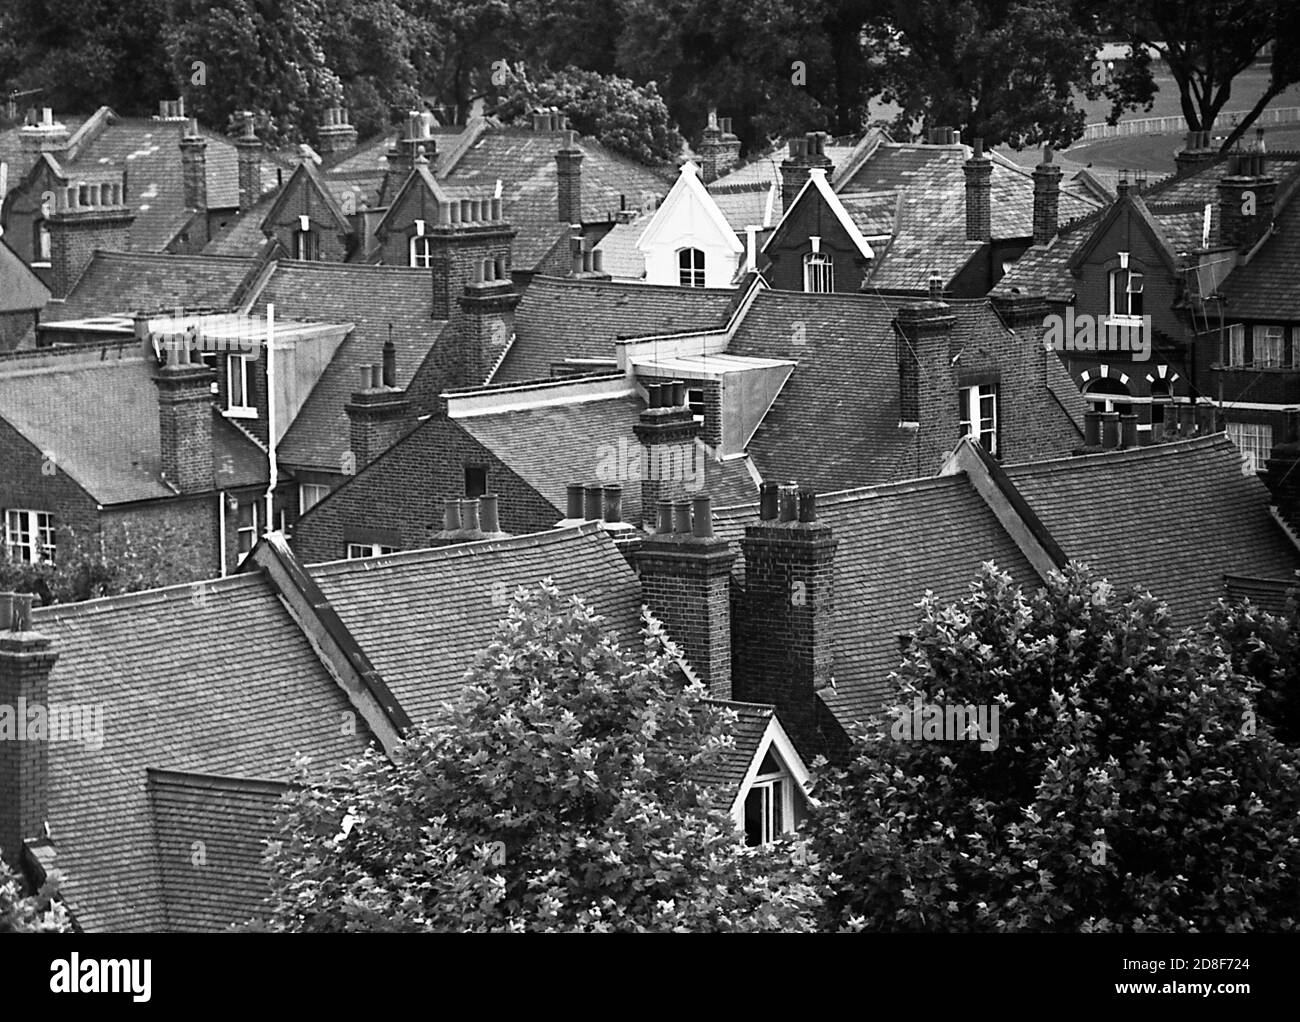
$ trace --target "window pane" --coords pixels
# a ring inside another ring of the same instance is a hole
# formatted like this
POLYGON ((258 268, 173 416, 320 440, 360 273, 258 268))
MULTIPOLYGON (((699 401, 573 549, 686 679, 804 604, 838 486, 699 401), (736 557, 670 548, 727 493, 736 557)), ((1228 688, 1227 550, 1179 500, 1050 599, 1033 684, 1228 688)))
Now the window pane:
POLYGON ((785 832, 784 795, 785 781, 775 781, 771 787, 771 811, 769 835, 769 839, 773 839, 777 836, 785 832))
POLYGON ((765 788, 758 786, 753 786, 746 796, 744 808, 744 822, 745 844, 752 847, 763 843, 764 810, 764 798, 765 788))

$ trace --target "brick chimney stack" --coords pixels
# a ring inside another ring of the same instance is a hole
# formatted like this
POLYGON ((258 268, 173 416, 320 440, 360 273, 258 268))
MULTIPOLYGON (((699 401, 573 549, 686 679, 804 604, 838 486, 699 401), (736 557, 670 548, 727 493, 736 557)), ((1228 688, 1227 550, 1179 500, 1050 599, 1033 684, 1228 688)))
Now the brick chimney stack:
POLYGON ((51 108, 45 107, 38 113, 35 109, 29 112, 26 124, 19 129, 20 160, 14 176, 14 182, 29 171, 44 152, 57 152, 63 149, 70 136, 69 129, 63 124, 55 120, 51 108))
POLYGON ((411 402, 407 398, 405 390, 396 386, 396 371, 395 350, 391 341, 386 341, 383 353, 383 363, 360 366, 360 385, 344 408, 350 423, 350 449, 358 472, 403 437, 413 422, 411 402))
POLYGON ((521 296, 514 290, 508 269, 503 258, 486 257, 473 266, 471 280, 465 285, 459 301, 462 317, 458 338, 461 346, 460 378, 466 386, 482 384, 499 361, 514 333, 514 316, 521 296))
POLYGON ((639 575, 645 602, 665 625, 670 636, 680 645, 690 665, 715 699, 732 698, 731 657, 731 569, 735 556, 726 540, 714 535, 710 497, 701 494, 689 502, 681 501, 675 507, 666 501, 659 505, 666 513, 659 514, 654 533, 645 538, 632 558, 639 575))
POLYGON ((255 131, 253 112, 245 111, 240 114, 242 121, 242 133, 235 143, 237 152, 238 172, 239 205, 240 211, 246 211, 256 204, 261 195, 261 159, 263 146, 255 131))
POLYGON ((154 377, 158 391, 160 436, 161 471, 166 482, 184 494, 209 492, 214 488, 213 449, 213 398, 210 388, 216 374, 190 349, 173 345, 166 348, 167 360, 154 377))
POLYGON ((741 145, 739 138, 731 132, 731 118, 718 119, 716 109, 709 109, 707 126, 703 129, 700 150, 701 181, 707 184, 726 174, 739 162, 741 145))
MULTIPOLYGON (((966 233, 967 240, 985 242, 991 240, 991 186, 992 162, 984 152, 982 138, 975 138, 972 156, 964 163, 965 183, 966 233)), ((1037 210, 1037 195, 1034 209, 1037 210)))
POLYGON ((684 380, 647 386, 648 402, 633 429, 642 446, 640 466, 642 518, 648 529, 653 527, 656 511, 662 502, 682 501, 703 486, 696 443, 699 427, 687 402, 687 389, 684 380))
POLYGON ((952 360, 956 340, 954 336, 955 316, 947 303, 939 301, 922 301, 900 307, 894 320, 899 374, 900 422, 916 424, 919 451, 933 453, 936 458, 951 448, 958 431, 956 413, 956 381, 952 360))
POLYGON ((197 119, 189 118, 180 139, 184 204, 188 210, 207 211, 207 198, 206 156, 207 142, 199 130, 197 119))
MULTIPOLYGON (((475 282, 475 274, 482 283, 485 260, 492 260, 494 280, 505 281, 510 280, 513 240, 517 232, 506 217, 502 198, 485 197, 473 199, 454 199, 437 203, 435 223, 416 222, 412 228, 415 234, 429 239, 434 319, 449 320, 460 313, 466 285, 475 282)), ((394 265, 404 265, 407 261, 412 233, 392 230, 384 239, 384 262, 394 265)))
POLYGON ((1034 168, 1033 245, 1046 245, 1057 235, 1058 227, 1061 168, 1053 163, 1053 153, 1050 147, 1044 147, 1042 162, 1034 168))
POLYGON ((324 157, 339 153, 347 152, 357 147, 358 131, 349 123, 349 115, 347 109, 342 107, 330 107, 325 112, 325 121, 318 129, 318 152, 324 157))
POLYGON ((760 519, 747 527, 740 543, 745 563, 744 589, 737 602, 739 614, 733 689, 738 700, 775 703, 782 722, 805 758, 828 751, 827 738, 819 726, 818 693, 834 684, 834 623, 833 590, 834 556, 838 543, 829 527, 817 521, 816 496, 811 489, 763 482, 760 494, 760 519))
POLYGON ((18 707, 47 707, 50 703, 49 679, 58 656, 50 636, 31 630, 32 594, 0 593, 0 705, 12 709, 20 733, 12 737, 18 740, 0 740, 0 852, 15 871, 21 869, 21 854, 24 841, 43 837, 49 806, 49 740, 28 740, 26 732, 29 716, 18 707))
POLYGON ((1277 188, 1277 178, 1267 173, 1266 157, 1262 149, 1233 154, 1230 158, 1229 172, 1218 184, 1220 224, 1220 237, 1223 244, 1236 246, 1243 253, 1249 251, 1270 227, 1273 221, 1277 188))
POLYGON ((824 169, 829 180, 835 168, 824 150, 830 137, 824 132, 808 132, 803 139, 790 139, 789 144, 789 155, 781 165, 782 189, 782 209, 788 211, 809 177, 809 171, 816 167, 824 169))
POLYGON ((557 171, 557 218, 560 223, 581 224, 584 220, 582 212, 582 174, 581 169, 584 156, 583 152, 577 145, 575 131, 567 130, 565 136, 564 143, 555 155, 557 171))
POLYGON ((1190 172, 1192 169, 1217 161, 1218 151, 1212 144, 1210 131, 1189 130, 1186 135, 1185 147, 1175 155, 1177 173, 1190 172))
POLYGON ((51 264, 51 294, 56 298, 66 297, 97 249, 123 251, 129 248, 130 228, 135 216, 126 203, 126 178, 123 172, 89 183, 81 182, 54 189, 54 202, 45 222, 50 236, 51 264))
POLYGON ((426 158, 432 163, 436 157, 436 141, 431 133, 431 115, 417 111, 409 111, 404 135, 400 136, 396 144, 386 155, 390 174, 396 181, 398 187, 414 169, 417 157, 422 149, 426 158))

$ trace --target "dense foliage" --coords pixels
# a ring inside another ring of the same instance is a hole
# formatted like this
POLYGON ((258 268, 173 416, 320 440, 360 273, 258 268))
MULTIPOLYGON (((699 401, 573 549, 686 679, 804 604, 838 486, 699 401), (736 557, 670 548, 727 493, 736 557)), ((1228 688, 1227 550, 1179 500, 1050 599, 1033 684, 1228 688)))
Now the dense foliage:
POLYGON ((1046 589, 1027 596, 989 565, 964 601, 949 607, 929 598, 901 669, 897 715, 923 703, 998 706, 1000 739, 990 752, 974 741, 894 741, 888 718, 858 737, 855 757, 846 770, 830 772, 811 824, 815 847, 826 869, 839 876, 827 901, 829 926, 866 930, 1217 931, 1294 929, 1300 916, 1300 759, 1254 711, 1259 682, 1235 670, 1230 652, 1212 630, 1178 633, 1164 606, 1146 593, 1120 594, 1074 565, 1046 589))
POLYGON ((703 700, 703 687, 684 684, 659 624, 647 616, 639 648, 623 646, 590 609, 545 583, 534 593, 519 593, 493 641, 470 673, 460 699, 410 735, 391 760, 375 750, 335 777, 304 775, 304 786, 291 797, 269 854, 274 894, 270 928, 291 931, 797 931, 811 929, 819 902, 814 865, 794 866, 792 845, 744 848, 725 804, 697 778, 727 745, 730 714, 703 700))
POLYGON ((72 924, 65 907, 57 898, 57 880, 48 881, 39 891, 32 893, 25 892, 20 878, 0 858, 0 933, 29 933, 72 932, 72 924))

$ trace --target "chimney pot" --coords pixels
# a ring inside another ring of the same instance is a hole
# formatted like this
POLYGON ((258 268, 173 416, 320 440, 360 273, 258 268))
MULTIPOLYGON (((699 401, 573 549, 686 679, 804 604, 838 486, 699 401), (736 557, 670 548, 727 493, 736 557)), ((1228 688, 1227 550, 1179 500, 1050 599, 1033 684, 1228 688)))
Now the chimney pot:
POLYGON ((584 488, 582 483, 571 483, 566 485, 566 518, 572 520, 581 520, 584 516, 584 488))
POLYGON ((685 381, 681 380, 675 380, 671 382, 671 403, 670 407, 678 408, 687 406, 687 389, 685 381))
POLYGON ((713 534, 711 503, 711 498, 707 495, 701 495, 693 498, 693 534, 695 538, 702 539, 712 538, 713 534))
POLYGON ((0 632, 25 632, 30 630, 30 615, 34 596, 30 593, 0 592, 0 632))
POLYGON ((1119 412, 1101 412, 1102 422, 1102 449, 1111 451, 1119 446, 1119 412))
POLYGON ((1137 416, 1133 414, 1127 414, 1119 416, 1119 447, 1129 449, 1138 446, 1137 435, 1137 416))
POLYGON ((799 521, 808 525, 817 521, 816 499, 816 491, 810 487, 801 487, 798 491, 798 505, 799 521))
POLYGON ((384 342, 382 353, 382 382, 385 387, 397 388, 396 370, 396 355, 395 346, 390 338, 384 342))
POLYGON ((603 487, 604 505, 604 521, 608 524, 619 524, 622 520, 622 510, 621 506, 622 492, 622 486, 618 484, 608 484, 603 487))
POLYGON ((681 534, 692 532, 690 501, 681 500, 673 503, 674 525, 673 532, 681 534))
POLYGON ((1101 420, 1102 412, 1090 410, 1084 413, 1084 446, 1096 448, 1101 446, 1101 420))
POLYGON ((797 483, 792 482, 780 488, 780 522, 790 522, 795 520, 797 516, 797 495, 798 487, 797 483))
POLYGON ((658 502, 657 513, 656 534, 663 535, 671 534, 673 530, 673 506, 670 501, 665 500, 658 502))
POLYGON ((463 498, 461 502, 461 519, 463 531, 467 533, 477 533, 481 532, 479 517, 479 500, 475 498, 463 498))
POLYGON ((584 486, 584 506, 583 519, 590 521, 600 521, 603 516, 603 487, 597 484, 584 486))
POLYGON ((760 486, 760 520, 771 521, 778 519, 780 499, 780 489, 779 484, 772 482, 762 482, 760 486))
POLYGON ((498 505, 498 494, 484 494, 478 500, 480 512, 482 532, 493 535, 500 533, 498 505))

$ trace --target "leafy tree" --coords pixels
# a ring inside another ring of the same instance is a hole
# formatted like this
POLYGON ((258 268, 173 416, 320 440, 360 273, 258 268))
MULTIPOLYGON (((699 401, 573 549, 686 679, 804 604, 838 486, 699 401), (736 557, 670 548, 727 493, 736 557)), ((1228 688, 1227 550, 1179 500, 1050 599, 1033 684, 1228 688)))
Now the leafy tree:
POLYGON ((461 698, 412 733, 390 761, 374 749, 336 778, 304 776, 305 785, 291 799, 269 851, 274 893, 270 929, 285 931, 741 931, 810 929, 818 901, 816 867, 794 868, 790 846, 745 849, 725 806, 696 777, 728 744, 729 714, 702 700, 703 686, 683 684, 660 626, 647 615, 639 649, 623 647, 593 611, 545 582, 535 593, 520 592, 488 649, 469 674, 461 698))
POLYGON ((1291 744, 1300 743, 1300 602, 1300 590, 1289 591, 1283 615, 1272 615, 1255 606, 1235 605, 1222 601, 1211 611, 1206 624, 1207 639, 1212 636, 1219 637, 1230 657, 1232 670, 1255 680, 1260 685, 1255 700, 1259 715, 1269 722, 1279 740, 1291 744))
POLYGON ((0 7, 0 83, 13 90, 42 89, 41 94, 23 101, 27 107, 51 106, 59 114, 87 113, 107 104, 124 116, 156 113, 158 99, 176 95, 163 53, 160 34, 167 19, 168 0, 7 0, 0 7))
POLYGON ((896 138, 916 137, 921 126, 948 125, 960 129, 963 140, 980 137, 991 147, 1005 143, 1017 148, 1044 143, 1063 146, 1081 137, 1086 116, 1073 102, 1079 92, 1094 98, 1101 93, 1092 71, 1098 37, 1068 4, 1047 0, 893 0, 884 16, 868 28, 882 69, 884 101, 899 104, 901 112, 889 128, 896 138))
POLYGON ((1300 6, 1292 0, 1121 0, 1096 2, 1084 6, 1104 26, 1131 45, 1133 53, 1127 69, 1108 90, 1118 107, 1135 95, 1148 98, 1155 90, 1150 48, 1159 53, 1178 87, 1184 119, 1191 130, 1210 130, 1231 97, 1234 80, 1257 60, 1266 46, 1272 45, 1269 84, 1249 112, 1236 123, 1222 146, 1230 149, 1258 118, 1269 102, 1300 80, 1300 6))
POLYGON ((64 905, 57 898, 58 878, 49 879, 36 893, 25 893, 20 878, 0 858, 0 933, 24 933, 73 932, 72 923, 64 905))
POLYGON ((1122 596, 1075 564, 1032 596, 1013 588, 1009 578, 987 565, 966 599, 948 607, 929 597, 899 673, 899 696, 892 714, 910 713, 918 696, 924 703, 983 705, 1000 709, 996 749, 984 752, 979 741, 895 741, 889 720, 858 736, 855 758, 845 771, 832 772, 810 826, 823 867, 839 876, 827 901, 829 925, 864 930, 1209 931, 1296 928, 1300 840, 1300 765, 1295 751, 1279 743, 1265 722, 1254 722, 1253 682, 1233 671, 1227 652, 1212 634, 1176 633, 1165 607, 1147 593, 1122 596))
POLYGON ((175 78, 182 82, 188 112, 211 125, 233 125, 239 111, 249 109, 263 112, 262 130, 269 144, 312 137, 327 108, 338 103, 343 95, 341 81, 329 64, 321 39, 326 11, 325 0, 174 0, 173 13, 164 33, 166 53, 175 78))
POLYGON ((669 162, 681 155, 684 142, 653 82, 641 87, 627 79, 569 67, 536 80, 530 80, 522 64, 503 68, 500 99, 494 112, 502 120, 527 123, 531 111, 540 107, 557 107, 568 115, 574 128, 582 134, 592 136, 609 148, 646 163, 669 162))
POLYGON ((320 30, 320 42, 328 65, 341 82, 344 105, 348 108, 351 122, 363 139, 386 131, 395 120, 400 121, 408 111, 420 105, 420 82, 415 60, 420 21, 398 0, 324 0, 320 30))

